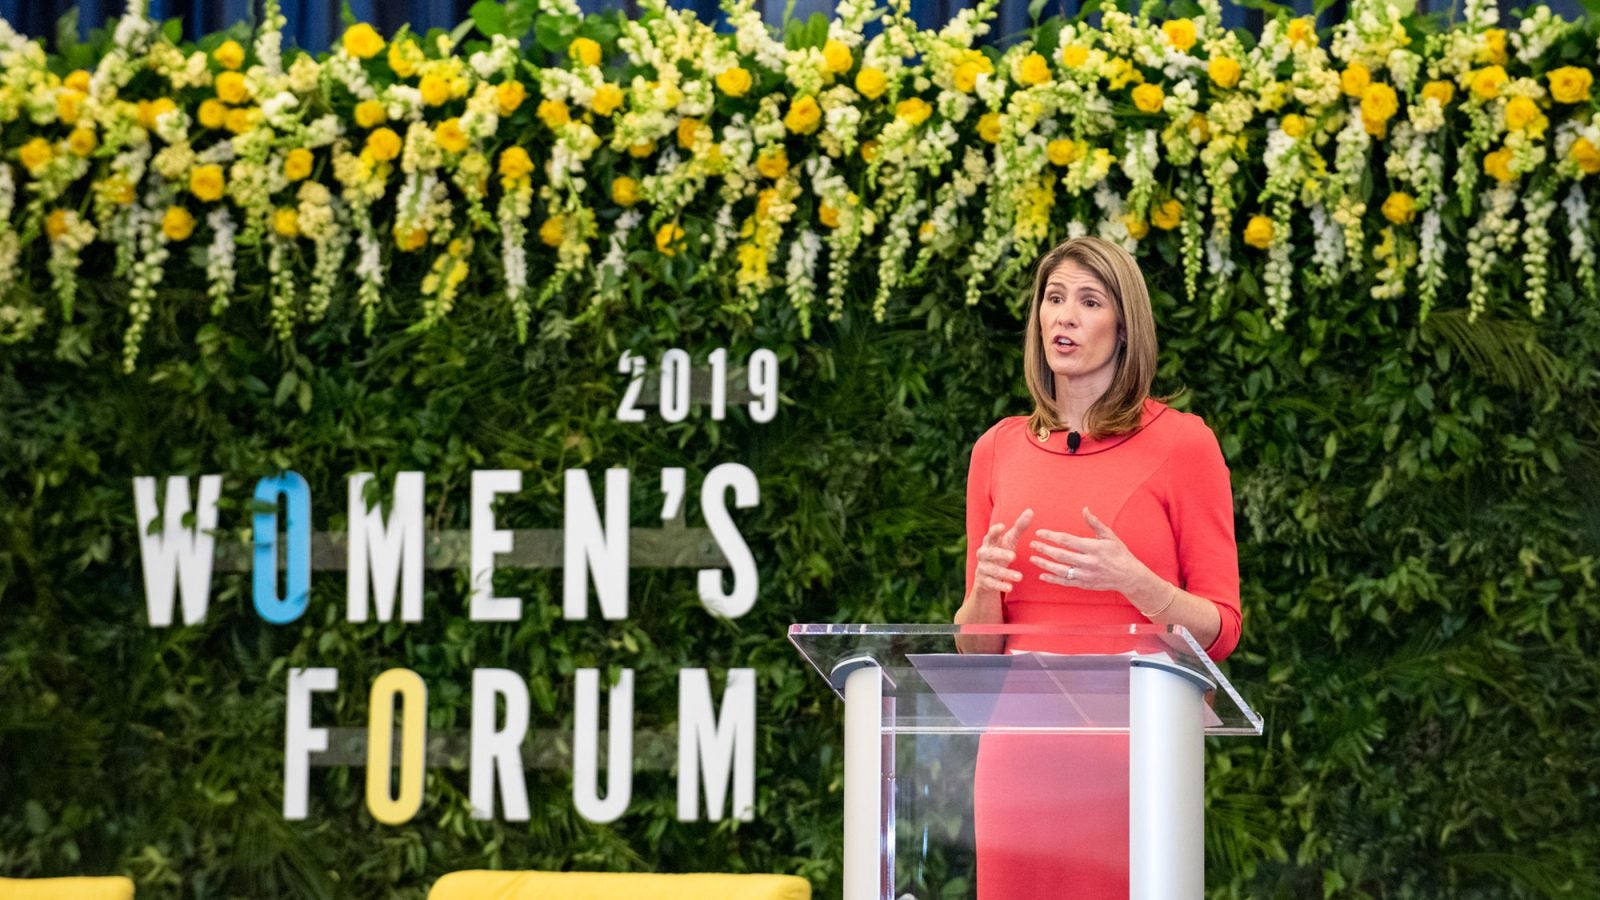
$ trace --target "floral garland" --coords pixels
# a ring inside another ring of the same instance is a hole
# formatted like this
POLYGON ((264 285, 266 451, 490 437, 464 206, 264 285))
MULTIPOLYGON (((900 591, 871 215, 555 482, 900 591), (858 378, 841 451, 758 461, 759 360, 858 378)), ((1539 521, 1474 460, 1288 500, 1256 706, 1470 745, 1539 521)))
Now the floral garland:
POLYGON ((1134 250, 1171 232, 1187 296, 1219 315, 1233 299, 1240 265, 1261 271, 1267 322, 1284 329, 1304 292, 1362 283, 1376 300, 1413 299, 1425 317, 1457 259, 1464 263, 1472 316, 1488 309, 1519 245, 1528 315, 1544 312, 1553 254, 1570 259, 1582 292, 1593 298, 1597 282, 1590 193, 1600 166, 1593 25, 1569 23, 1536 6, 1510 31, 1487 0, 1468 1, 1461 24, 1441 32, 1376 0, 1353 1, 1348 19, 1321 33, 1311 18, 1273 18, 1252 47, 1223 27, 1217 0, 1203 1, 1199 17, 1157 22, 1107 6, 1100 27, 1071 22, 1036 31, 1004 50, 982 46, 996 3, 986 0, 934 32, 912 24, 907 0, 845 0, 827 29, 777 35, 748 0, 724 0, 728 34, 658 0, 643 0, 639 18, 584 17, 572 0, 541 0, 538 36, 559 58, 548 66, 522 53, 517 36, 491 32, 467 44, 352 25, 327 55, 282 51, 282 10, 269 0, 250 48, 220 37, 174 45, 132 0, 92 68, 73 71, 0 20, 0 343, 26 340, 50 322, 72 323, 84 255, 109 247, 129 286, 123 365, 136 366, 143 332, 173 267, 197 267, 216 316, 236 302, 237 284, 261 285, 262 311, 283 342, 348 302, 371 331, 400 270, 417 271, 420 327, 444 320, 463 297, 499 298, 521 339, 545 303, 572 284, 598 303, 622 299, 634 268, 665 273, 684 259, 727 286, 729 309, 749 313, 783 302, 808 334, 813 315, 842 316, 864 274, 873 316, 935 271, 953 272, 978 304, 1062 234, 1096 233, 1134 250), (48 304, 29 275, 36 265, 48 274, 48 304))

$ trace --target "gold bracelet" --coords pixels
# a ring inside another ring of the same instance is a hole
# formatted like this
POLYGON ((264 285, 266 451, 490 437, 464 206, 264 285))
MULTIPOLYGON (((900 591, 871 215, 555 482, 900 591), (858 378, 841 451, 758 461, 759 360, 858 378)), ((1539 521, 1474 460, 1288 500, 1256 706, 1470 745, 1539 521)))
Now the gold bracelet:
POLYGON ((1172 592, 1168 601, 1159 609, 1153 612, 1145 613, 1146 617, 1152 620, 1163 613, 1175 603, 1178 595, 1178 588, 1176 584, 1172 584, 1172 592))

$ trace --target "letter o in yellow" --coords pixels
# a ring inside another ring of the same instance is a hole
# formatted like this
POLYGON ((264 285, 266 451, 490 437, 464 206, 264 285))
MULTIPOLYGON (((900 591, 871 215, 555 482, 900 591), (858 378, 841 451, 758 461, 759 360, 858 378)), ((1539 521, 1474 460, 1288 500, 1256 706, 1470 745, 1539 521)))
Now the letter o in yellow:
POLYGON ((403 824, 411 820, 421 807, 424 786, 427 703, 425 683, 417 673, 409 669, 395 668, 384 672, 374 680, 371 687, 367 749, 366 803, 370 813, 377 821, 391 825, 403 824), (401 756, 397 795, 391 794, 391 772, 393 765, 393 738, 396 695, 402 706, 401 756))

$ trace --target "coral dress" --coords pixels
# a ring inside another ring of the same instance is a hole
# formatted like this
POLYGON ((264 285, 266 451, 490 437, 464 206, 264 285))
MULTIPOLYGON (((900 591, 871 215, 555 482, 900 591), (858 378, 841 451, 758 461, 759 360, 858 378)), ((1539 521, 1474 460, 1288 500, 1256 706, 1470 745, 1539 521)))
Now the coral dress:
MULTIPOLYGON (((1051 585, 1041 581, 1029 547, 1038 528, 1094 536, 1081 514, 1085 506, 1108 525, 1136 556, 1162 578, 1217 605, 1222 631, 1207 653, 1218 660, 1233 650, 1240 636, 1239 579, 1228 471, 1215 437, 1200 418, 1148 400, 1138 430, 1102 440, 1085 437, 1076 453, 1068 453, 1065 433, 1054 433, 1043 443, 1027 430, 1026 417, 1011 417, 996 424, 974 445, 967 489, 968 589, 976 567, 976 552, 992 522, 1014 523, 1025 508, 1035 510, 1031 528, 1020 536, 1014 568, 1025 576, 1004 599, 1005 622, 1020 624, 1119 625, 1149 622, 1122 594, 1051 585)), ((979 900, 1128 897, 1128 744, 1126 735, 990 735, 980 741, 974 798, 979 900)), ((1015 638, 1007 650, 1053 650, 1047 639, 1015 638)))

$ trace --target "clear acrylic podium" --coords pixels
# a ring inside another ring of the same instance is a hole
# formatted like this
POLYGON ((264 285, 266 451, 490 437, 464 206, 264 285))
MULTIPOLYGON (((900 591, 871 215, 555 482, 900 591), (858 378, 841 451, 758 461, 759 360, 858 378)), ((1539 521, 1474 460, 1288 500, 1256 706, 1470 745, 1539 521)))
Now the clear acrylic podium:
POLYGON ((908 895, 918 897, 975 895, 971 818, 974 762, 980 734, 1126 734, 1128 739, 1130 896, 1136 900, 1203 897, 1204 889, 1203 808, 1204 801, 1203 740, 1206 735, 1260 735, 1263 724, 1184 628, 1158 625, 1070 627, 1031 625, 796 625, 790 627, 789 639, 845 702, 844 771, 844 900, 890 900, 908 895), (958 635, 969 652, 977 641, 1000 653, 957 652, 958 635))

